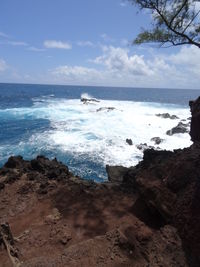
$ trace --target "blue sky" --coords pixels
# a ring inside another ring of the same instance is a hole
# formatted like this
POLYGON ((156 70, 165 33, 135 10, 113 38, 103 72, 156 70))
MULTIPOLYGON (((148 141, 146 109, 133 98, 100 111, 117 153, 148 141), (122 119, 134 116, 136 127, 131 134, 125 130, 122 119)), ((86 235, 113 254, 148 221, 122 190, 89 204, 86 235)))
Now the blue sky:
POLYGON ((160 49, 154 45, 133 46, 129 45, 143 27, 148 27, 151 22, 151 16, 146 13, 142 13, 125 1, 117 0, 23 0, 16 1, 9 0, 0 0, 0 82, 44 83, 51 84, 69 84, 115 86, 145 87, 176 88, 200 88, 200 49, 193 47, 187 47, 160 49))

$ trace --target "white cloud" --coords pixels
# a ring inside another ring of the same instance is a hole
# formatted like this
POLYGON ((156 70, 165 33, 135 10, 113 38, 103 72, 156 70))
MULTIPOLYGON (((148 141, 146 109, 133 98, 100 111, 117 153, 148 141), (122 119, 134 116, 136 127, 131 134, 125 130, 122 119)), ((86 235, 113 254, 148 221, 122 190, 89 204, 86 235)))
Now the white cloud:
POLYGON ((104 47, 104 53, 103 55, 96 58, 96 59, 92 61, 97 64, 101 64, 103 65, 109 70, 113 71, 118 72, 135 75, 148 75, 152 74, 152 71, 145 62, 143 58, 143 56, 133 55, 129 56, 128 52, 130 52, 126 49, 111 46, 109 47, 104 47))
POLYGON ((84 46, 82 47, 87 46, 91 47, 95 45, 90 41, 78 41, 77 44, 79 46, 84 46))
POLYGON ((121 1, 119 5, 122 7, 126 7, 127 5, 127 3, 123 1, 122 2, 121 1))
POLYGON ((58 78, 58 81, 60 78, 64 81, 77 84, 76 83, 76 82, 81 81, 84 83, 85 82, 90 82, 90 80, 96 79, 100 78, 100 74, 96 69, 79 66, 70 66, 64 65, 66 66, 60 66, 50 72, 54 75, 54 77, 58 78))
POLYGON ((27 46, 29 45, 25 42, 19 41, 8 41, 7 44, 14 46, 27 46))
POLYGON ((5 61, 6 60, 0 59, 0 72, 1 72, 5 71, 8 67, 5 61))
POLYGON ((44 40, 44 45, 46 48, 50 48, 63 49, 71 49, 72 47, 70 43, 66 42, 59 41, 55 40, 46 40, 45 42, 44 40))
POLYGON ((114 42, 115 40, 105 33, 104 33, 99 36, 106 42, 114 42))
POLYGON ((36 52, 42 52, 46 50, 43 48, 39 48, 32 46, 27 49, 28 50, 36 52))
MULTIPOLYGON (((93 85, 143 87, 168 88, 196 88, 200 89, 200 49, 193 47, 184 47, 174 54, 167 56, 163 54, 155 54, 150 55, 150 58, 143 55, 132 53, 127 49, 118 47, 108 46, 103 46, 101 55, 89 61, 94 67, 74 66, 67 65, 63 66, 60 66, 51 71, 51 77, 57 83, 93 85)), ((161 53, 164 50, 155 50, 161 53)))
POLYGON ((0 32, 0 37, 7 38, 8 38, 10 37, 6 34, 2 32, 0 32))
POLYGON ((200 83, 200 49, 194 46, 189 46, 191 47, 182 47, 179 53, 171 55, 171 56, 166 59, 167 60, 173 65, 177 67, 177 68, 181 68, 182 72, 186 78, 187 76, 191 81, 191 78, 196 79, 194 78, 199 79, 199 85, 200 83), (189 77, 190 75, 190 79, 189 77))

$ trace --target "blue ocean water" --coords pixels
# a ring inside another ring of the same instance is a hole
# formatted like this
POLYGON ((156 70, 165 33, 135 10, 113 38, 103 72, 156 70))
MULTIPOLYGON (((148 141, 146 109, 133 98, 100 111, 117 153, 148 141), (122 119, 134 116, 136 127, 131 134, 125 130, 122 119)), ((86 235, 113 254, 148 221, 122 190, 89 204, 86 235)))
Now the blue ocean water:
POLYGON ((155 136, 163 137, 164 141, 160 148, 173 149, 190 145, 190 139, 188 134, 178 135, 172 137, 166 136, 166 131, 177 124, 179 121, 165 120, 154 115, 160 113, 167 112, 178 115, 180 119, 187 119, 190 115, 188 104, 189 100, 197 98, 200 94, 200 90, 193 90, 126 88, 71 86, 45 85, 5 84, 0 84, 0 166, 2 166, 11 155, 21 155, 26 159, 31 159, 39 154, 52 158, 57 157, 57 159, 68 165, 73 172, 87 179, 93 179, 99 181, 106 180, 105 164, 115 164, 128 166, 135 165, 142 157, 142 152, 137 149, 136 145, 143 143, 152 144, 150 139, 155 136), (86 94, 101 100, 99 104, 84 105, 80 100, 81 95, 86 94), (100 107, 115 107, 113 111, 107 113, 107 110, 97 111, 100 107), (132 138, 134 145, 130 146, 125 143, 126 138, 132 138))

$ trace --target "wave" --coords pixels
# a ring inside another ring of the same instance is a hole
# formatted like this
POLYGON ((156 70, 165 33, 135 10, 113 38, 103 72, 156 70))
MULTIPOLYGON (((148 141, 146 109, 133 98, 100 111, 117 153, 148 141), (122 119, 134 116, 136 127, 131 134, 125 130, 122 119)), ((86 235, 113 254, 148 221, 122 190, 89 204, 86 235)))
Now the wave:
MULTIPOLYGON (((149 145, 154 145, 152 138, 157 136, 165 140, 158 146, 162 149, 170 150, 187 147, 191 144, 190 138, 188 134, 178 134, 171 136, 166 135, 166 132, 178 124, 180 120, 187 119, 190 115, 189 109, 174 105, 142 102, 120 101, 114 101, 102 100, 94 105, 84 105, 79 99, 71 100, 59 99, 51 97, 34 99, 34 106, 27 108, 19 108, 0 110, 0 117, 9 122, 10 118, 17 120, 21 119, 32 120, 44 119, 49 121, 49 125, 41 131, 30 133, 29 139, 17 141, 11 146, 1 144, 0 147, 1 156, 0 161, 5 161, 8 154, 22 154, 26 159, 42 153, 48 156, 52 156, 56 155, 59 159, 70 165, 79 173, 84 166, 86 173, 85 177, 92 177, 95 172, 95 177, 100 176, 106 178, 105 172, 98 172, 96 168, 104 168, 106 164, 130 166, 136 165, 142 157, 143 153, 137 148, 137 144, 146 143, 149 145), (177 120, 166 119, 156 116, 157 113, 167 113, 178 115, 179 119, 177 120), (132 139, 133 145, 131 146, 126 143, 127 138, 132 139), (109 110, 108 107, 114 108, 109 110)), ((88 94, 87 97, 92 98, 88 94)))

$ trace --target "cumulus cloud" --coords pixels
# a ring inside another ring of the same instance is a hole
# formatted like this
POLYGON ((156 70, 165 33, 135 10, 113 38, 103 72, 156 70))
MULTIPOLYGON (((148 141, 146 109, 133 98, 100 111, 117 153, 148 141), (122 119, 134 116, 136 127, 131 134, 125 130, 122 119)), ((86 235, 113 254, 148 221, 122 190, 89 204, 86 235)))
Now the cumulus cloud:
POLYGON ((21 41, 8 41, 7 44, 14 46, 27 46, 29 45, 25 42, 21 41))
POLYGON ((176 53, 167 56, 161 53, 163 50, 159 50, 160 54, 153 54, 149 57, 132 53, 127 49, 119 47, 107 46, 103 46, 101 55, 89 61, 89 62, 94 67, 73 66, 67 65, 58 67, 51 71, 51 75, 55 78, 54 82, 77 84, 121 86, 142 87, 153 87, 157 88, 161 87, 170 88, 199 88, 200 81, 199 77, 200 69, 200 49, 193 47, 184 47, 176 53))
POLYGON ((43 48, 39 48, 32 46, 27 49, 28 50, 35 52, 42 52, 46 50, 43 48))
POLYGON ((78 41, 77 44, 78 46, 82 46, 82 47, 86 46, 91 47, 95 45, 90 41, 78 41))
POLYGON ((5 71, 8 67, 5 61, 6 60, 0 59, 0 72, 1 72, 5 71))
POLYGON ((127 3, 123 1, 122 2, 121 1, 119 5, 122 7, 126 7, 127 5, 127 3))
POLYGON ((78 81, 86 82, 94 79, 98 79, 100 75, 100 74, 96 69, 79 66, 71 66, 63 65, 65 66, 60 66, 51 71, 52 74, 59 79, 61 78, 63 80, 69 82, 73 82, 71 83, 78 81))
POLYGON ((114 42, 115 40, 107 34, 105 33, 104 33, 99 36, 106 42, 114 42))
POLYGON ((133 55, 129 56, 128 54, 128 50, 123 48, 110 46, 111 47, 104 47, 104 53, 103 55, 96 58, 96 59, 92 61, 97 64, 101 64, 103 65, 109 70, 117 72, 119 71, 126 74, 139 75, 151 75, 152 71, 149 67, 145 62, 143 56, 133 55))
POLYGON ((48 40, 44 41, 44 46, 47 48, 62 49, 66 49, 68 50, 72 48, 71 44, 67 42, 65 42, 54 40, 48 40))

